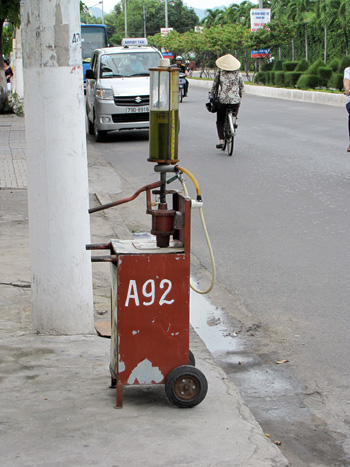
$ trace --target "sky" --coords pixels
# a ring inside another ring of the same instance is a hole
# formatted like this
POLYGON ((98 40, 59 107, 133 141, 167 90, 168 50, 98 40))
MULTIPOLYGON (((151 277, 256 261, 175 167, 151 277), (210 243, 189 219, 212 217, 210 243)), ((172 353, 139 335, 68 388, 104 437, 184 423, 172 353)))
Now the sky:
MULTIPOLYGON (((233 3, 240 3, 240 0, 183 0, 183 3, 189 7, 197 8, 205 10, 206 9, 211 9, 215 7, 225 6, 227 7, 233 3)), ((112 11, 114 7, 119 1, 113 0, 103 0, 103 9, 105 13, 112 11)), ((100 8, 102 7, 102 4, 98 4, 98 0, 85 0, 84 2, 88 7, 97 6, 100 8)))

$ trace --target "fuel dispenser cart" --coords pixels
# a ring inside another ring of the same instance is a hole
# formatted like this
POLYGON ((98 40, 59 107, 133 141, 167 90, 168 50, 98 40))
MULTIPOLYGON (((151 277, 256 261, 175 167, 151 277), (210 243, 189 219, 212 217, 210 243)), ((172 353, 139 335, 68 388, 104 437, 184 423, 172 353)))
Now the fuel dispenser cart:
POLYGON ((207 391, 207 381, 203 373, 194 366, 194 358, 189 349, 190 256, 191 210, 194 204, 201 205, 201 197, 198 188, 196 201, 176 191, 165 189, 168 183, 182 176, 183 172, 192 175, 178 165, 178 105, 179 101, 178 68, 171 68, 165 59, 159 68, 151 69, 150 122, 150 146, 149 161, 155 162, 154 171, 160 175, 160 180, 142 187, 132 197, 90 209, 90 213, 116 206, 133 200, 142 192, 146 192, 146 212, 152 216, 151 240, 112 240, 107 244, 87 245, 88 250, 108 249, 110 254, 106 256, 92 256, 92 261, 106 261, 111 263, 112 293, 110 367, 112 386, 116 386, 116 407, 122 407, 123 385, 164 384, 167 397, 176 406, 184 408, 196 406, 205 398, 207 391), (152 194, 157 197, 156 207, 151 201, 152 194), (167 198, 171 198, 171 208, 168 207, 167 198), (169 172, 173 176, 167 181, 169 172))

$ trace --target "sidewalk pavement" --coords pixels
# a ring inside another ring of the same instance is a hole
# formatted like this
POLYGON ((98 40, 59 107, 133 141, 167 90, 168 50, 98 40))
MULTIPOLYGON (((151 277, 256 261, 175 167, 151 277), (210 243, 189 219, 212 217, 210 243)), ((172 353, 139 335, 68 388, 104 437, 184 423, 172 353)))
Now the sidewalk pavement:
MULTIPOLYGON (((262 97, 275 98, 287 100, 298 101, 307 103, 329 105, 341 107, 345 107, 346 101, 346 96, 342 94, 328 92, 312 91, 305 91, 296 89, 278 88, 262 85, 247 84, 244 91, 246 94, 250 94, 262 97)), ((190 87, 198 87, 210 90, 214 81, 208 80, 190 79, 190 87)))
MULTIPOLYGON (((281 467, 289 464, 276 446, 266 437, 243 401, 237 389, 228 379, 194 331, 191 331, 191 349, 195 355, 198 366, 206 376, 209 386, 207 397, 194 409, 178 409, 167 401, 163 385, 124 387, 124 409, 115 410, 115 390, 109 388, 109 340, 94 335, 76 336, 53 336, 36 334, 31 327, 30 275, 28 225, 24 118, 7 115, 0 117, 0 242, 1 250, 0 307, 0 385, 1 403, 0 432, 1 466, 36 466, 59 467, 82 466, 199 466, 248 466, 255 467, 272 466, 281 467)), ((105 199, 111 186, 114 193, 122 189, 118 174, 100 158, 94 146, 88 145, 90 192, 90 201, 96 203, 100 196, 105 199)), ((92 236, 100 241, 116 233, 121 235, 129 233, 121 224, 121 218, 113 219, 101 214, 91 218, 92 236)), ((106 288, 108 269, 102 264, 100 269, 93 269, 96 316, 100 318, 109 303, 106 288)))

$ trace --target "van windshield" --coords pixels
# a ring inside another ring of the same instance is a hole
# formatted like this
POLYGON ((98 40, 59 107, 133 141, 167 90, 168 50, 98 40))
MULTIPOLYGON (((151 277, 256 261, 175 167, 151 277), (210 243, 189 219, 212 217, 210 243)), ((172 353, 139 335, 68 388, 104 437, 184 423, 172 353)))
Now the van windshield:
POLYGON ((102 55, 100 61, 100 77, 103 78, 125 77, 140 76, 149 76, 149 68, 158 67, 160 63, 160 55, 156 52, 133 52, 128 53, 119 53, 102 55))

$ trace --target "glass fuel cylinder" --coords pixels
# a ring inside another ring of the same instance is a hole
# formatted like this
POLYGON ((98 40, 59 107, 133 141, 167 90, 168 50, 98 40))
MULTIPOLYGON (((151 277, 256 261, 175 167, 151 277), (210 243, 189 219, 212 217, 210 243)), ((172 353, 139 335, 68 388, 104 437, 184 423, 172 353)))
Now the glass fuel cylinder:
POLYGON ((150 68, 150 112, 149 161, 164 164, 175 164, 179 162, 178 155, 179 108, 179 69, 169 66, 169 60, 162 59, 160 68, 150 68))

